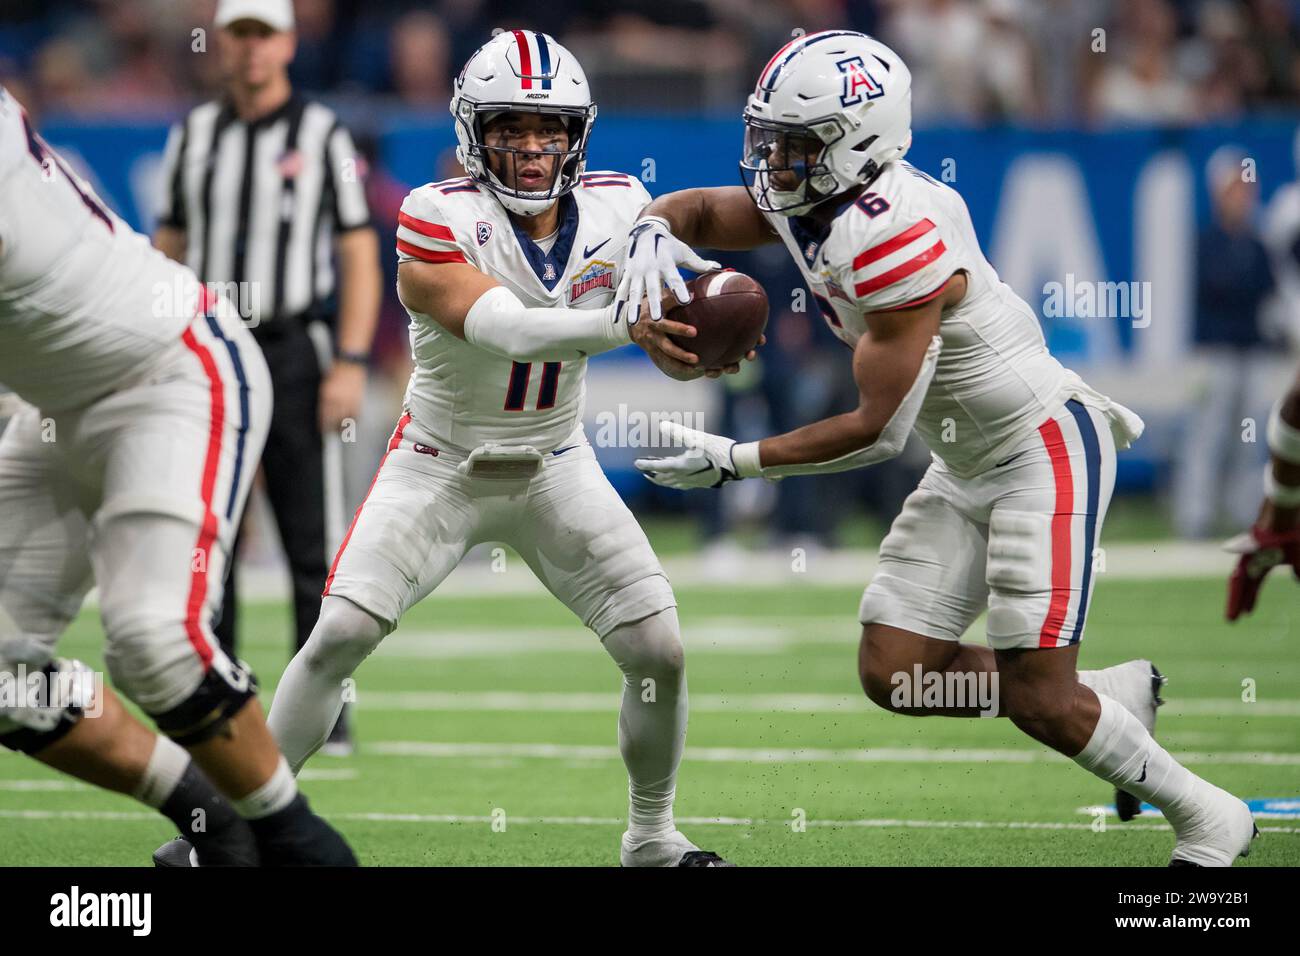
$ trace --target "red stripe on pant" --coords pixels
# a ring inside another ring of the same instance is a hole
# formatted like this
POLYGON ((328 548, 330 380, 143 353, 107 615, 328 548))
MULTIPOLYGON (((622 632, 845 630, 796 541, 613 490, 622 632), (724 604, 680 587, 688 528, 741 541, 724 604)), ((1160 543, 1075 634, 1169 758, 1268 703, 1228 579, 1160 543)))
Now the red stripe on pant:
POLYGON ((411 420, 411 414, 405 413, 399 420, 385 452, 368 488, 366 494, 354 515, 332 564, 321 596, 329 596, 331 586, 341 559, 366 503, 390 454, 400 445, 405 429, 411 420))
POLYGON ((1040 633, 1039 648, 1053 648, 1058 646, 1068 609, 1071 594, 1072 560, 1072 545, 1071 536, 1074 506, 1073 476, 1067 447, 1057 420, 1049 419, 1040 426, 1039 431, 1049 454, 1054 475, 1056 500, 1051 526, 1051 597, 1048 611, 1040 633))
POLYGON ((210 403, 209 435, 200 488, 203 511, 200 530, 195 549, 197 560, 192 561, 191 585, 186 608, 185 628, 189 639, 207 670, 213 658, 212 643, 205 631, 203 618, 208 591, 208 571, 212 546, 218 536, 219 522, 212 508, 217 473, 220 463, 225 418, 224 401, 224 385, 212 354, 195 336, 192 328, 186 328, 181 341, 199 360, 209 381, 210 403))

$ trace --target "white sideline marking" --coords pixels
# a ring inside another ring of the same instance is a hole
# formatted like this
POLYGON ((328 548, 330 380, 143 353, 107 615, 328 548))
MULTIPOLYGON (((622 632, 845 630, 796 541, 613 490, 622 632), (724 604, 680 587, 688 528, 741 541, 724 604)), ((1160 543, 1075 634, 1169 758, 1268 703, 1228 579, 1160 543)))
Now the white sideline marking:
MULTIPOLYGON (((599 638, 575 621, 572 625, 539 627, 494 627, 478 629, 427 630, 423 629, 399 630, 383 641, 375 651, 378 657, 415 659, 472 658, 498 658, 504 653, 596 652, 600 650, 599 638)), ((808 620, 773 623, 770 618, 733 617, 704 619, 690 627, 685 639, 688 653, 723 653, 756 654, 786 652, 796 645, 817 644, 834 644, 850 646, 857 640, 859 625, 852 621, 841 627, 822 626, 808 620)))
MULTIPOLYGON (((1063 756, 1048 750, 981 749, 875 748, 854 749, 706 747, 687 747, 684 758, 689 761, 705 762, 774 764, 819 762, 840 763, 1005 763, 1016 764, 1067 761, 1063 756)), ((544 743, 472 743, 405 741, 387 741, 365 744, 365 752, 376 755, 439 758, 518 758, 580 760, 621 760, 617 747, 605 745, 567 745, 544 743)), ((1181 762, 1210 764, 1300 766, 1300 753, 1258 752, 1225 752, 1211 753, 1182 752, 1174 754, 1181 762)))
MULTIPOLYGON (((357 704, 363 710, 422 711, 467 711, 601 712, 618 708, 620 693, 579 692, 567 693, 492 691, 483 692, 441 691, 388 692, 363 690, 359 692, 357 704)), ((826 712, 859 711, 871 713, 875 710, 862 695, 843 695, 808 693, 741 694, 693 695, 689 704, 694 712, 826 712)), ((1172 700, 1161 709, 1161 716, 1215 716, 1289 718, 1300 717, 1300 700, 1265 701, 1249 704, 1230 698, 1172 700)))
POLYGON ((36 779, 16 779, 14 780, 0 780, 0 791, 27 792, 72 791, 91 789, 86 785, 73 780, 53 779, 48 780, 36 779))
MULTIPOLYGON (((792 570, 790 554, 781 550, 749 552, 732 572, 724 574, 697 554, 664 556, 661 562, 671 581, 698 582, 701 586, 767 590, 774 585, 790 588, 833 586, 864 587, 876 570, 878 555, 874 548, 828 550, 808 555, 804 574, 792 570)), ((1225 581, 1232 568, 1231 556, 1222 552, 1219 542, 1164 541, 1111 543, 1105 546, 1106 565, 1105 578, 1128 580, 1164 580, 1214 578, 1225 581)), ((512 554, 504 573, 494 572, 486 560, 467 560, 449 576, 437 591, 439 597, 484 595, 489 597, 543 595, 547 593, 524 563, 512 554)), ((289 577, 283 563, 244 563, 240 565, 239 591, 250 601, 270 600, 283 601, 290 597, 289 577)), ((97 603, 97 592, 93 590, 86 600, 91 607, 97 603)))
POLYGON ((303 768, 297 776, 300 780, 323 781, 346 781, 355 779, 360 775, 356 769, 346 768, 303 768))
MULTIPOLYGON (((880 828, 1034 830, 1092 830, 1092 824, 1079 822, 873 819, 829 820, 809 819, 806 824, 811 827, 876 829, 880 828)), ((476 815, 354 812, 329 814, 330 820, 368 822, 401 823, 493 824, 492 816, 476 815)), ((157 821, 157 814, 138 812, 45 810, 0 810, 0 818, 36 820, 70 819, 81 820, 130 820, 157 821)), ((626 822, 620 817, 508 816, 507 823, 520 825, 591 826, 623 826, 626 822)), ((790 820, 728 817, 678 817, 677 822, 685 826, 788 827, 790 820)), ((1170 831, 1168 824, 1127 824, 1123 826, 1107 827, 1104 833, 1119 833, 1139 831, 1170 831)), ((1288 834, 1300 832, 1300 827, 1282 826, 1260 826, 1260 832, 1288 834)))

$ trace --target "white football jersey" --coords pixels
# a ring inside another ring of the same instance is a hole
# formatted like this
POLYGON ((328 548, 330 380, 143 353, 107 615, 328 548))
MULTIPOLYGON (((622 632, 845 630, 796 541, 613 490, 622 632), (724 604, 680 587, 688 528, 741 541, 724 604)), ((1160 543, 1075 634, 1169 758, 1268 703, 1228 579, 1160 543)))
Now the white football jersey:
POLYGON ((833 333, 852 348, 866 331, 865 313, 912 307, 938 295, 946 281, 956 272, 965 271, 969 287, 961 303, 943 313, 940 330, 943 345, 938 365, 915 426, 932 451, 957 476, 971 476, 991 467, 1008 448, 1058 410, 1072 384, 1079 381, 1050 354, 1034 311, 1003 282, 982 254, 964 201, 957 192, 902 161, 889 163, 877 179, 824 230, 808 219, 767 214, 767 219, 789 248, 833 333))
POLYGON ((112 212, 52 149, 35 132, 20 105, 0 86, 0 382, 45 412, 81 407, 111 393, 142 373, 167 345, 175 344, 194 315, 200 289, 191 271, 165 257, 112 212))
MULTIPOLYGON (((399 261, 467 262, 512 291, 526 307, 597 309, 612 303, 630 229, 650 197, 637 177, 613 172, 588 172, 575 190, 560 199, 560 227, 548 253, 517 228, 492 192, 467 178, 428 184, 411 192, 402 205, 397 234, 399 261)), ((531 445, 544 452, 556 449, 581 425, 584 404, 586 361, 531 363, 514 362, 458 338, 428 316, 408 310, 415 368, 407 392, 406 407, 422 430, 447 448, 468 451, 487 442, 531 445)))

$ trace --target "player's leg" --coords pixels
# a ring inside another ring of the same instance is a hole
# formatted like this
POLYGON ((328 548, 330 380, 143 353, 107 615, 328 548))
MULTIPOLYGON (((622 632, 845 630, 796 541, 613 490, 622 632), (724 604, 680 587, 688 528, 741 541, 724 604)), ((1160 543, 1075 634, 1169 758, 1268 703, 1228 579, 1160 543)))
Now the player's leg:
POLYGON ((619 745, 629 776, 629 822, 619 856, 626 866, 698 866, 725 865, 716 854, 701 850, 675 829, 672 808, 687 726, 688 706, 683 649, 672 591, 642 529, 601 471, 591 448, 584 443, 549 459, 530 487, 524 518, 507 538, 543 583, 597 635, 622 672, 624 686, 618 726, 619 745))
POLYGON ((465 480, 450 462, 413 451, 405 416, 394 434, 365 499, 358 509, 327 577, 319 618, 306 644, 292 660, 281 677, 271 709, 270 726, 295 773, 325 741, 343 706, 347 679, 397 623, 405 610, 429 594, 456 566, 476 537, 479 506, 464 493, 465 480))
POLYGON ((0 744, 91 784, 131 795, 191 832, 201 809, 204 827, 196 841, 207 861, 215 865, 257 862, 250 831, 180 747, 144 727, 124 710, 115 695, 78 662, 53 659, 54 644, 78 609, 89 586, 88 523, 67 466, 58 460, 59 443, 40 441, 41 426, 33 409, 14 417, 0 442, 0 671, 13 673, 21 663, 27 675, 44 674, 44 685, 66 692, 36 708, 10 708, 0 714, 0 744))
POLYGON ((310 810, 265 724, 251 674, 221 650, 210 630, 236 524, 242 512, 269 417, 270 394, 265 365, 236 316, 223 304, 221 314, 201 315, 188 329, 169 372, 103 400, 86 419, 85 442, 103 453, 103 501, 96 513, 91 552, 107 639, 106 662, 117 686, 155 720, 160 730, 184 746, 254 831, 263 864, 355 864, 355 858, 339 835, 310 810))
POLYGON ((1005 481, 1009 490, 996 499, 990 524, 989 583, 991 587, 988 636, 997 654, 1004 710, 1021 730, 1074 760, 1115 787, 1160 808, 1178 835, 1173 860, 1198 865, 1229 865, 1237 855, 1247 853, 1254 823, 1244 803, 1186 770, 1156 742, 1143 724, 1121 703, 1078 682, 1075 666, 1093 587, 1093 556, 1114 483, 1114 446, 1103 414, 1074 401, 1040 428, 1040 448, 1030 449, 1016 461, 1005 481))
MULTIPOLYGON (((967 491, 938 469, 931 469, 908 499, 881 547, 879 568, 863 598, 860 617, 864 624, 859 650, 859 676, 868 698, 886 710, 913 716, 985 717, 1006 715, 996 692, 997 661, 991 647, 959 640, 985 606, 989 592, 986 576, 989 528, 956 503, 965 501, 967 491)), ((1095 689, 1112 694, 1153 729, 1161 677, 1148 661, 1133 661, 1100 670, 1080 672, 1077 679, 1095 689)), ((1013 552, 1015 542, 1003 542, 998 548, 1013 552)))
MULTIPOLYGON (((292 350, 276 359, 284 365, 276 379, 277 403, 263 459, 266 490, 290 571, 294 619, 294 655, 306 645, 318 622, 322 607, 321 593, 328 570, 328 562, 339 542, 327 543, 327 475, 323 451, 325 439, 320 430, 318 416, 319 374, 315 373, 316 357, 305 332, 295 333, 287 341, 276 344, 277 350, 292 350)), ((334 753, 345 754, 351 750, 345 713, 339 711, 328 735, 338 745, 334 753)), ((330 480, 342 480, 337 473, 330 480)))
POLYGON ((996 662, 990 648, 960 641, 962 636, 986 606, 988 590, 985 578, 987 527, 962 508, 963 492, 941 469, 933 465, 908 499, 881 546, 879 567, 862 598, 859 617, 863 627, 859 650, 859 676, 866 695, 880 707, 899 714, 965 717, 990 716, 999 712, 996 696, 996 662))

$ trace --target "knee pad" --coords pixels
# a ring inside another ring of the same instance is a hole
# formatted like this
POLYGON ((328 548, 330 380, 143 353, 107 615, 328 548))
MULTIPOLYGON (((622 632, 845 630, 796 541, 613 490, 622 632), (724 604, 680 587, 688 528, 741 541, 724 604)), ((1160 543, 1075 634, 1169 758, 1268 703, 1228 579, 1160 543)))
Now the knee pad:
POLYGON ((102 682, 90 668, 77 660, 57 659, 29 672, 23 664, 0 675, 0 746, 29 755, 35 755, 64 737, 88 713, 94 715, 102 682))
POLYGON ((165 711, 151 714, 159 730, 183 747, 190 747, 204 742, 221 733, 225 726, 259 692, 255 677, 245 664, 231 660, 218 650, 196 689, 179 704, 165 711))

